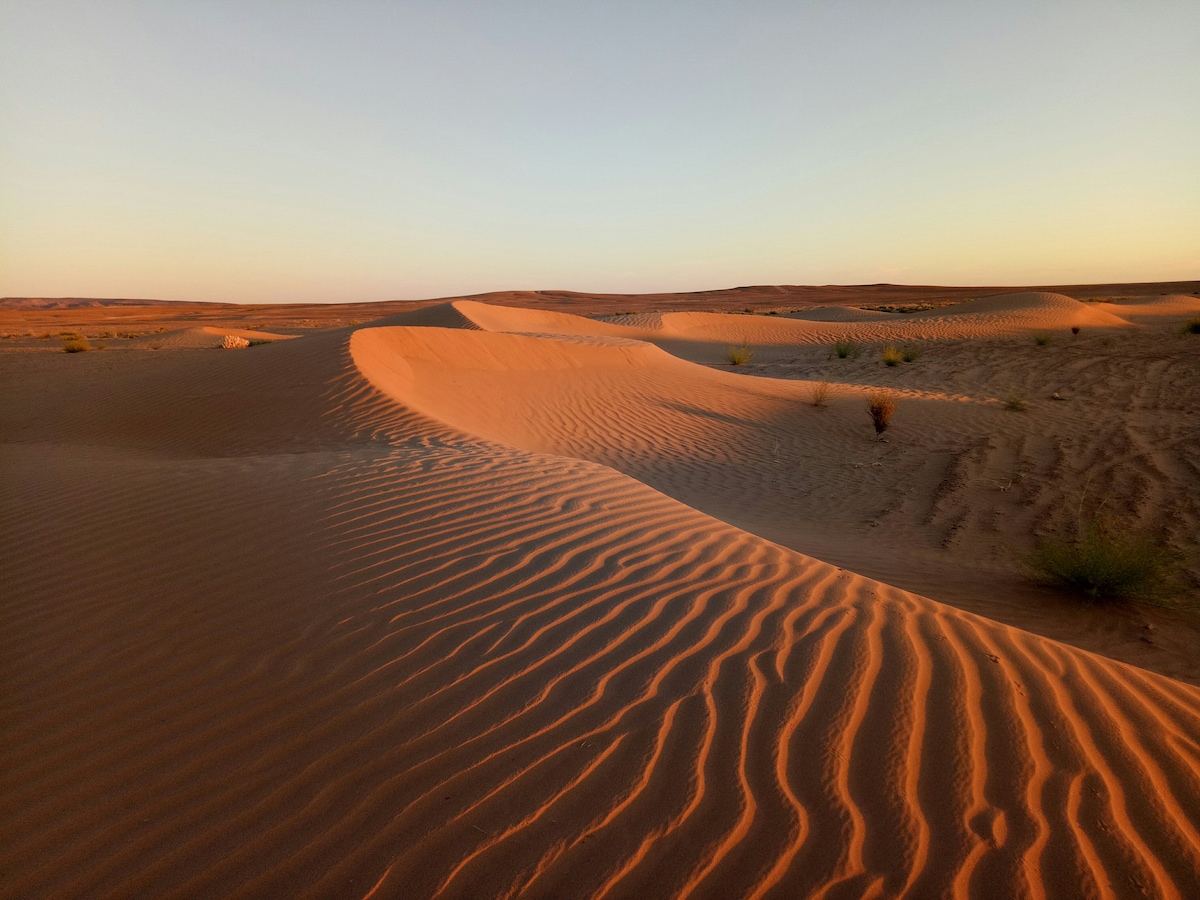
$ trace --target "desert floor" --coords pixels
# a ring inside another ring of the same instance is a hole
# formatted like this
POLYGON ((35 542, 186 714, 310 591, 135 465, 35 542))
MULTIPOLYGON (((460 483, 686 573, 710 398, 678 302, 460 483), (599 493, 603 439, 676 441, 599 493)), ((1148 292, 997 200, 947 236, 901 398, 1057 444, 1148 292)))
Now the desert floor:
POLYGON ((25 309, 0 314, 0 655, 4 738, 0 748, 0 895, 7 897, 868 897, 1200 897, 1200 338, 1177 333, 1200 309, 1200 295, 1169 294, 1085 302, 1057 293, 1027 291, 904 313, 797 304, 766 315, 696 312, 657 302, 600 318, 462 299, 359 322, 271 318, 260 309, 25 309), (1154 533, 1185 565, 1174 605, 1087 604, 1030 580, 1024 562, 1039 535, 1065 533, 1082 503, 1154 533), (883 387, 899 398, 892 426, 877 443, 862 398, 883 387), (919 358, 888 368, 879 356, 885 345, 920 349, 919 358), (63 354, 59 333, 79 332, 98 350, 63 354), (746 345, 754 359, 732 368, 727 349, 746 345), (254 342, 248 349, 217 350, 230 333, 254 342), (830 347, 851 338, 860 352, 839 360, 830 347), (827 406, 812 404, 821 381, 831 389, 827 406))

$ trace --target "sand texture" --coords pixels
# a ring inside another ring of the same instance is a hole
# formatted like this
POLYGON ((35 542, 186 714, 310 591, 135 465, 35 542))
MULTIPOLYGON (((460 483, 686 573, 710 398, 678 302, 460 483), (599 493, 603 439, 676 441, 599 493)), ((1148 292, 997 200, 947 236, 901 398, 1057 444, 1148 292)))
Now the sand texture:
MULTIPOLYGON (((1176 617, 1181 644, 1123 643, 1126 615, 1012 601, 1013 567, 997 554, 1008 514, 1025 530, 1060 506, 1086 469, 1138 472, 1122 495, 1136 513, 1196 485, 1195 341, 1164 337, 1197 298, 1094 304, 1034 292, 904 315, 835 311, 797 318, 665 312, 606 321, 461 301, 233 353, 199 352, 193 334, 158 352, 0 353, 0 570, 4 740, 0 746, 0 895, 7 897, 1200 897, 1200 700, 1189 619, 1176 617), (872 355, 830 361, 828 341, 844 334, 864 342, 927 341, 924 357, 893 372, 872 355), (881 383, 904 398, 892 444, 874 443, 860 395, 881 383), (1016 492, 970 473, 1022 452, 1042 467, 1016 492), (1027 414, 1004 411, 999 388, 1035 376, 1040 391, 1072 394, 1066 403, 1039 396, 1027 414), (748 371, 717 366, 727 345, 746 341, 759 352, 748 371), (819 373, 840 389, 829 410, 807 401, 819 373), (1119 351, 1128 368, 1146 367, 1157 394, 1105 360, 1119 351), (1089 404, 1094 393, 1117 405, 1111 430, 1089 404), (1138 418, 1176 402, 1179 415, 1138 418), (1056 330, 1045 348, 1029 335, 1056 330)), ((1173 542, 1195 540, 1196 508, 1181 501, 1171 511, 1173 542)))

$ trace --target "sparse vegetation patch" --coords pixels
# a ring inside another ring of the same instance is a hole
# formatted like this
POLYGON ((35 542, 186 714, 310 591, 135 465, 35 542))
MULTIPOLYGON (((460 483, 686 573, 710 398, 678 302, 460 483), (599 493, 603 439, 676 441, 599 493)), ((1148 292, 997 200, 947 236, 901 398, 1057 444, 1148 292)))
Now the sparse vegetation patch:
POLYGON ((91 349, 86 340, 66 340, 63 345, 64 352, 71 353, 85 352, 91 349))
POLYGON ((1024 411, 1027 407, 1027 402, 1023 394, 1019 393, 1016 389, 1011 389, 1004 402, 1005 409, 1012 411, 1024 411))
POLYGON ((882 350, 881 357, 886 366, 893 367, 899 365, 904 359, 904 353, 900 349, 893 345, 888 345, 882 350))
POLYGON ((1171 554, 1151 537, 1119 526, 1097 515, 1088 522, 1078 525, 1075 538, 1052 537, 1042 540, 1028 561, 1038 579, 1067 588, 1091 602, 1119 599, 1155 599, 1167 596, 1177 565, 1171 554))
POLYGON ((1039 332, 1034 335, 1034 342, 1039 346, 1045 346, 1051 341, 1051 334, 1047 332, 1039 332))

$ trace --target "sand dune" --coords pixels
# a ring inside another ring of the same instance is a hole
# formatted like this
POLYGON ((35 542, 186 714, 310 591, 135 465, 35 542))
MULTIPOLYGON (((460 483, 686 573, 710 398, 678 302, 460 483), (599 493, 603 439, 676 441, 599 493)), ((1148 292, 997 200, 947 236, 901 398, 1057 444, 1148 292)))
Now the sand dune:
POLYGON ((803 313, 786 316, 759 316, 701 312, 642 313, 598 321, 560 312, 488 306, 474 301, 456 301, 437 307, 391 317, 376 324, 478 328, 485 331, 545 335, 597 335, 620 336, 652 342, 683 358, 708 363, 720 361, 729 345, 748 344, 769 355, 801 345, 826 344, 845 337, 864 342, 969 339, 1068 329, 1076 325, 1091 328, 1129 327, 1129 321, 1095 304, 1087 304, 1059 294, 1031 292, 973 300, 947 307, 913 313, 888 313, 841 308, 821 313, 803 313))
MULTIPOLYGON (((5 678, 0 890, 5 896, 670 897, 1197 896, 1200 879, 1200 689, 973 615, 799 554, 712 517, 602 463, 640 459, 721 494, 735 467, 753 469, 773 428, 797 440, 850 426, 799 418, 794 401, 804 384, 709 371, 638 337, 697 342, 735 339, 704 318, 626 328, 454 304, 422 321, 336 331, 246 353, 38 354, 7 362, 0 489, 0 576, 8 592, 0 628, 5 678)), ((968 408, 975 401, 929 391, 917 403, 968 408)), ((820 325, 729 316, 765 330, 820 325)), ((1083 314, 1038 300, 1030 316, 1083 314)))
POLYGON ((131 349, 212 349, 221 347, 223 339, 226 335, 231 335, 251 341, 263 341, 270 342, 295 339, 296 335, 285 335, 256 330, 202 326, 198 326, 147 335, 132 339, 125 346, 131 349))

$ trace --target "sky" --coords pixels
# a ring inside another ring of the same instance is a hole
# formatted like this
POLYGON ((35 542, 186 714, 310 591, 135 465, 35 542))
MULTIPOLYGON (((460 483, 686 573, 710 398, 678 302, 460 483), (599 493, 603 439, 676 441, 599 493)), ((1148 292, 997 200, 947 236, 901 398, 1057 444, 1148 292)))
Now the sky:
POLYGON ((411 299, 510 289, 628 292, 697 290, 753 284, 874 283, 1012 285, 1196 279, 1200 268, 1200 2, 702 2, 293 2, 0 0, 0 296, 90 296, 250 302, 325 302, 411 299))

